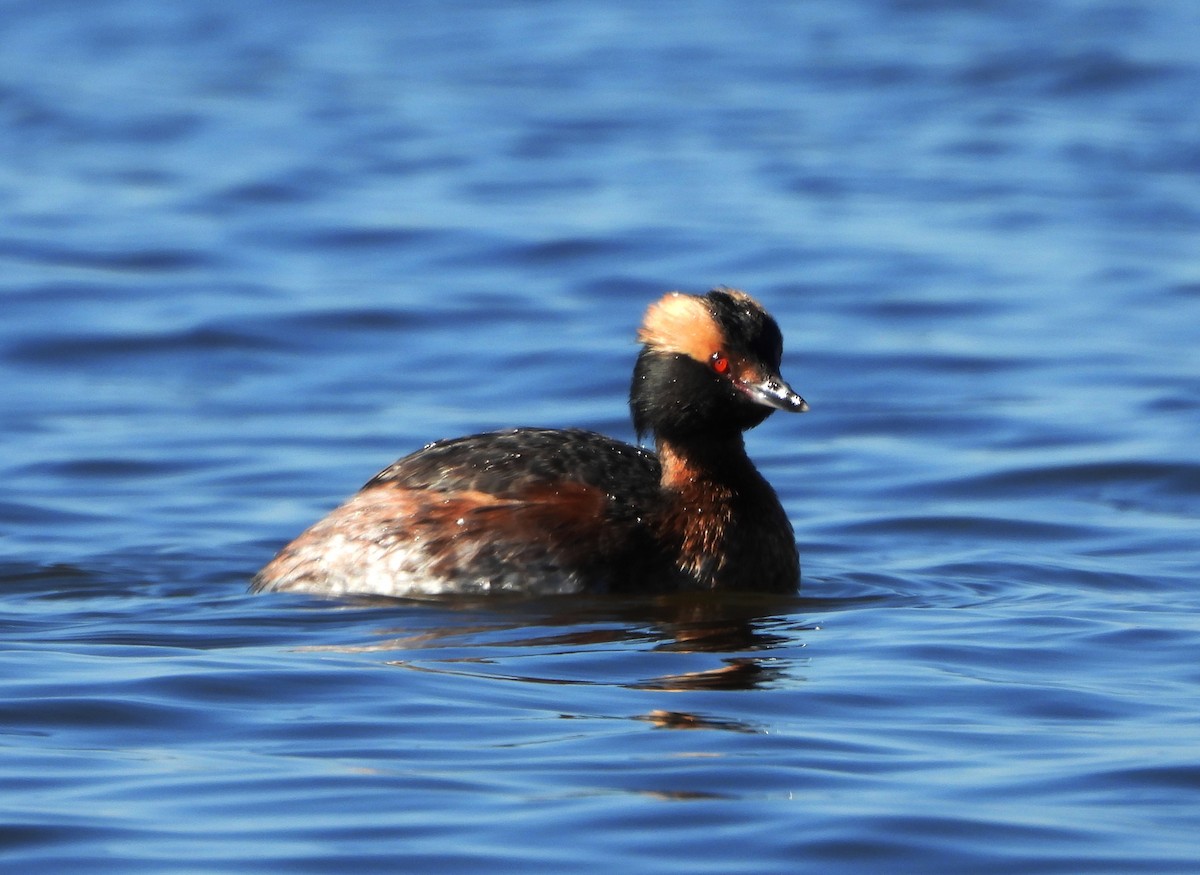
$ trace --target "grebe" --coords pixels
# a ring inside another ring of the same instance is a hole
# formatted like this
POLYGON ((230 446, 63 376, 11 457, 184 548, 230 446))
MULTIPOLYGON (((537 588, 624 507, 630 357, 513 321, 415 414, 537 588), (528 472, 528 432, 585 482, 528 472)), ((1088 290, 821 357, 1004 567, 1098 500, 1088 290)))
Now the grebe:
POLYGON ((791 593, 799 586, 799 562, 792 527, 777 497, 745 453, 743 434, 775 411, 804 412, 809 406, 779 375, 783 339, 775 320, 747 293, 722 286, 702 296, 671 292, 649 306, 637 336, 642 345, 631 380, 630 407, 637 436, 654 435, 656 454, 587 430, 522 428, 435 442, 383 469, 346 502, 297 537, 254 577, 252 591, 293 591, 329 595, 370 594, 397 597, 499 591, 539 594, 587 592, 652 593, 689 590, 725 590, 791 593))

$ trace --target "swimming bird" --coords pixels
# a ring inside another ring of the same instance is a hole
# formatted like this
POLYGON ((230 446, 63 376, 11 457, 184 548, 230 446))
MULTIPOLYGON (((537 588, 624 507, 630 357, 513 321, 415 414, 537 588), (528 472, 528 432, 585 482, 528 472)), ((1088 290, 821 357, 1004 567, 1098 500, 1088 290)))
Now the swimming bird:
POLYGON ((782 336, 776 321, 746 292, 721 286, 701 296, 671 291, 650 305, 643 316, 629 399, 636 434, 653 436, 654 452, 588 430, 520 428, 436 441, 384 468, 344 503, 290 542, 253 578, 253 591, 295 591, 330 596, 361 594, 404 597, 459 593, 654 593, 709 590, 790 593, 799 587, 799 561, 791 524, 776 494, 746 455, 743 432, 763 422, 773 411, 804 412, 809 406, 781 377, 782 336))

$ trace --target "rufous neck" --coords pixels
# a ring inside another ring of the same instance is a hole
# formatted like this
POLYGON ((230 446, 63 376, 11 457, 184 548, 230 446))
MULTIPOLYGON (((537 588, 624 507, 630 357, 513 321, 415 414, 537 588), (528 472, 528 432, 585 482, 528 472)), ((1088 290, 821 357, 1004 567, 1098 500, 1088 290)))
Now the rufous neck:
POLYGON ((656 438, 657 452, 662 469, 662 486, 671 489, 684 489, 693 484, 708 482, 722 483, 749 475, 753 476, 754 468, 745 451, 744 441, 740 432, 732 436, 718 439, 692 440, 683 441, 666 439, 660 436, 656 438))

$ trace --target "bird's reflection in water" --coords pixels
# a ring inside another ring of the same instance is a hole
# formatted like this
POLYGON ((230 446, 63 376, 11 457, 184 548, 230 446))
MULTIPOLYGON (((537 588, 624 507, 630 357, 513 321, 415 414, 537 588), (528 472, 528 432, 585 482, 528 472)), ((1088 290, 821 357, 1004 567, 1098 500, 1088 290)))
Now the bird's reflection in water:
MULTIPOLYGON (((370 599, 353 603, 385 609, 383 616, 399 624, 378 631, 376 641, 355 645, 325 645, 319 649, 388 654, 389 665, 411 670, 548 684, 590 684, 659 691, 746 690, 763 687, 791 674, 796 658, 783 652, 803 646, 797 636, 819 627, 797 622, 796 612, 805 602, 796 598, 701 595, 657 597, 636 602, 599 599, 463 599, 428 601, 370 599), (722 655, 717 666, 698 658, 696 670, 628 679, 629 663, 620 661, 621 653, 637 655, 636 666, 645 668, 645 653, 722 655), (611 675, 598 675, 592 659, 585 676, 571 676, 572 657, 591 655, 607 647, 614 655, 611 675), (526 657, 537 657, 538 673, 520 671, 526 657), (548 660, 563 669, 545 673, 548 660)), ((662 728, 716 728, 751 731, 748 727, 678 711, 657 710, 638 718, 662 728)))
POLYGON ((655 709, 649 713, 636 718, 649 723, 656 728, 693 730, 698 729, 717 729, 727 731, 747 733, 756 733, 760 731, 752 725, 731 719, 700 715, 693 713, 670 710, 655 709))

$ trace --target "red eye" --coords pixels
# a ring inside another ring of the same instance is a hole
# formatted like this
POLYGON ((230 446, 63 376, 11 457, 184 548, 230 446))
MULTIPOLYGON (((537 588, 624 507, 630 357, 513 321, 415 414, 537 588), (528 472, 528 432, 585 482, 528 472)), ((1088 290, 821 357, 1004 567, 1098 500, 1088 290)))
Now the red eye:
POLYGON ((711 367, 717 374, 722 375, 726 374, 729 370, 729 362, 728 358, 718 351, 712 355, 710 361, 711 367))

